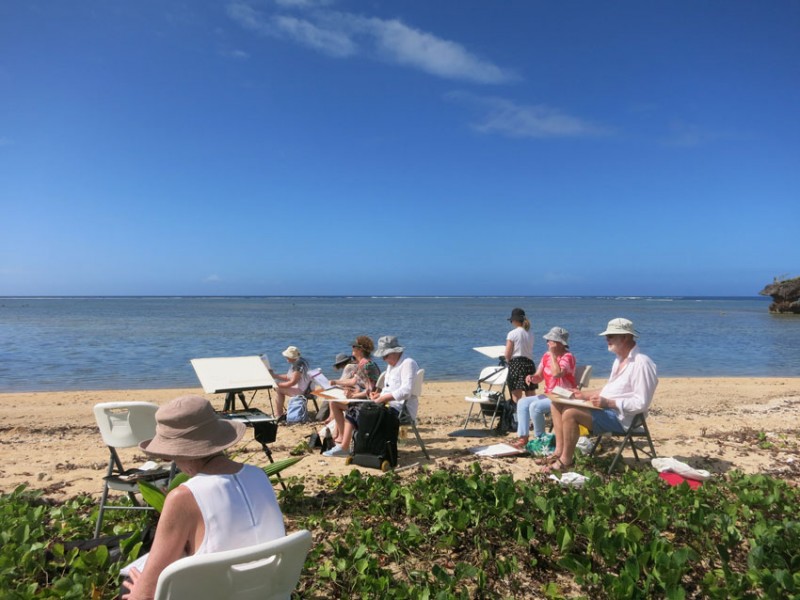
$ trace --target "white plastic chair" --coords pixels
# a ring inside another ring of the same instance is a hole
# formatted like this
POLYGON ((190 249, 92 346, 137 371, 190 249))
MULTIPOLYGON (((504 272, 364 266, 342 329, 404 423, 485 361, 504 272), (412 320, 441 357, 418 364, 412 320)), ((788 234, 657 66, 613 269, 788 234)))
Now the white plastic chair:
POLYGON ((301 530, 279 539, 239 549, 187 557, 179 560, 166 567, 159 577, 155 593, 154 600, 192 600, 199 599, 230 600, 279 600, 289 599, 299 580, 312 539, 309 531, 301 530))
MULTIPOLYGON (((412 417, 408 411, 405 401, 401 409, 399 418, 401 425, 406 425, 411 427, 413 431, 425 457, 430 461, 430 457, 418 431, 416 418, 412 417)), ((425 373, 425 369, 419 369, 415 377, 414 381, 412 394, 419 399, 421 396, 425 373)))
MULTIPOLYGON (((103 440, 109 449, 109 460, 94 533, 95 538, 99 537, 105 510, 154 510, 150 507, 140 504, 135 495, 138 490, 138 483, 132 478, 125 478, 126 470, 116 449, 135 447, 142 441, 152 439, 155 434, 156 425, 155 414, 159 407, 155 404, 146 402, 110 402, 95 404, 93 411, 103 440), (109 489, 126 492, 134 506, 107 506, 109 489)), ((169 480, 169 471, 161 469, 148 473, 148 479, 169 480)))
POLYGON ((485 427, 486 423, 485 414, 491 414, 492 416, 489 426, 492 429, 497 413, 499 401, 505 399, 504 389, 508 373, 508 366, 497 365, 482 368, 479 376, 478 383, 478 388, 483 392, 490 394, 490 398, 478 396, 466 396, 465 401, 470 402, 470 406, 469 411, 464 423, 463 429, 467 429, 473 409, 477 403, 480 407, 480 412, 485 427))

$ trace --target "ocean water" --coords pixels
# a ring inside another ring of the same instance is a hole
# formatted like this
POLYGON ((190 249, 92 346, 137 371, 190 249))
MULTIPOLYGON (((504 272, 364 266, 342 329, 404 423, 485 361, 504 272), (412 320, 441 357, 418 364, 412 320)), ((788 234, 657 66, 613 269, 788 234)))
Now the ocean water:
POLYGON ((630 317, 641 334, 640 347, 656 361, 661 376, 800 376, 800 317, 769 315, 767 298, 647 297, 122 297, 0 298, 0 391, 19 391, 194 387, 200 385, 188 360, 193 358, 266 354, 277 371, 287 367, 280 353, 289 344, 298 346, 311 363, 331 375, 333 356, 348 349, 355 335, 396 335, 432 380, 475 380, 481 368, 495 362, 474 351, 472 347, 503 344, 510 326, 506 319, 514 306, 523 307, 531 319, 536 340, 534 351, 537 361, 546 348, 542 335, 554 325, 569 329, 572 350, 580 364, 593 364, 595 376, 607 376, 613 357, 598 334, 612 317, 630 317))

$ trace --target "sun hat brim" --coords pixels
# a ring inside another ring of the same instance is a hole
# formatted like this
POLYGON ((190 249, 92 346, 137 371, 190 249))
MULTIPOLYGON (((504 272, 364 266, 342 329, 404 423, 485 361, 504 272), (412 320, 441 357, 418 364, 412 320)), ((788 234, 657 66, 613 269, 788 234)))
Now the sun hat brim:
POLYGON ((399 353, 403 353, 405 349, 401 345, 396 347, 392 347, 378 350, 374 352, 374 355, 380 358, 382 358, 390 354, 399 353))
POLYGON ((201 458, 215 454, 229 448, 241 440, 247 428, 245 424, 238 421, 228 421, 220 419, 214 426, 212 431, 210 427, 206 430, 200 429, 177 438, 169 438, 161 436, 157 433, 153 439, 142 442, 138 445, 145 453, 164 458, 201 458), (212 439, 205 437, 210 434, 212 439))
POLYGON ((599 336, 614 335, 631 335, 634 337, 638 337, 639 335, 638 331, 635 330, 631 322, 629 326, 625 326, 614 323, 609 323, 605 331, 599 334, 599 336))
POLYGON ((207 399, 196 395, 189 395, 176 398, 158 409, 155 415, 156 426, 154 438, 139 443, 139 448, 151 455, 168 458, 201 458, 216 454, 238 442, 242 437, 246 428, 245 423, 222 419, 207 399))

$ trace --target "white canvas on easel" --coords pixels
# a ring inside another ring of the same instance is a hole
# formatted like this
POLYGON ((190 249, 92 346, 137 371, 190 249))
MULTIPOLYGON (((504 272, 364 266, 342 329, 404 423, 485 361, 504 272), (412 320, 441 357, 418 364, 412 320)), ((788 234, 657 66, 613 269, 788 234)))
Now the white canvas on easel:
POLYGON ((490 358, 497 359, 505 355, 505 345, 499 345, 495 346, 476 347, 472 349, 490 358))
POLYGON ((219 393, 232 391, 261 389, 274 387, 275 382, 261 356, 198 358, 190 360, 205 393, 219 393))

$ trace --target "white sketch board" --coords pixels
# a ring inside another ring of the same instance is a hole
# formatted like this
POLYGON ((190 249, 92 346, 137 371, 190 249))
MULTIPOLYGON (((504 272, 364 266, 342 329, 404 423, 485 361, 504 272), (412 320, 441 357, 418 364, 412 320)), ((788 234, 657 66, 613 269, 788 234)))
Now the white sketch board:
POLYGON ((472 349, 490 358, 496 359, 500 357, 505 355, 505 345, 499 345, 495 346, 476 347, 472 349))
POLYGON ((246 356, 241 357, 197 358, 190 361, 205 392, 210 393, 219 393, 231 391, 263 389, 273 387, 275 382, 261 356, 246 356))

